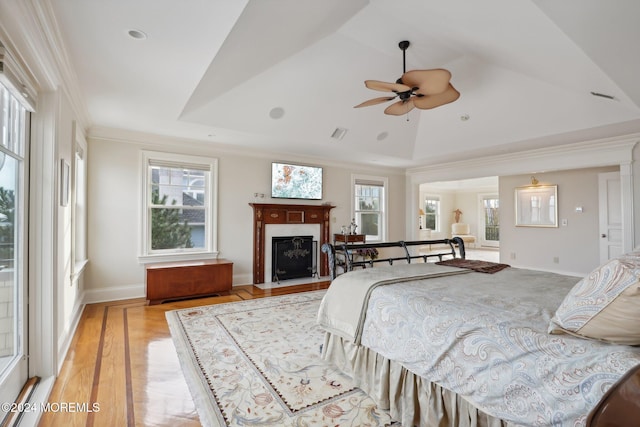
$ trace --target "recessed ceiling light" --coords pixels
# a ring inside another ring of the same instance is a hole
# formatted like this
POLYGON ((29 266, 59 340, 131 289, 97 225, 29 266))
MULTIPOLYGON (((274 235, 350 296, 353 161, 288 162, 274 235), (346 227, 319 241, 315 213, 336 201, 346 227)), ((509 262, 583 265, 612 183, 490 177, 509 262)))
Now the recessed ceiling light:
POLYGON ((387 131, 384 131, 378 134, 376 139, 379 141, 381 141, 387 138, 389 134, 388 133, 387 131))
POLYGON ((269 116, 273 119, 279 119, 283 117, 285 113, 284 109, 281 107, 276 107, 272 109, 271 109, 269 113, 269 116))
POLYGON ((144 32, 140 30, 134 29, 132 29, 128 31, 128 35, 132 38, 139 40, 143 40, 147 38, 147 34, 144 32))

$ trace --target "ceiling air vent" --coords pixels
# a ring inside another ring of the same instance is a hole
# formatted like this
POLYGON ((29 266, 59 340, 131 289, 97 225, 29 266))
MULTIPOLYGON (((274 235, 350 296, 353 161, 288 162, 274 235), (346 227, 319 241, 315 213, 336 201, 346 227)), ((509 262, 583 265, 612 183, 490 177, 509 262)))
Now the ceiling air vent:
POLYGON ((342 140, 346 133, 347 133, 348 129, 344 128, 336 128, 332 134, 331 133, 331 138, 338 140, 342 140))
POLYGON ((594 96, 602 97, 608 99, 614 100, 615 98, 614 96, 606 94, 595 92, 591 91, 590 93, 594 96))

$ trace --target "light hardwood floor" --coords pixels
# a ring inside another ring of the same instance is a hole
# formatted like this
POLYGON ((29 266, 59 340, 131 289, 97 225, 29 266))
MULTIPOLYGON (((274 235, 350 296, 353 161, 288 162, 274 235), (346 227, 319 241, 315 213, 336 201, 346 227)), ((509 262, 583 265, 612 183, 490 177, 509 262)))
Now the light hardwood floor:
POLYGON ((263 290, 250 285, 234 287, 229 295, 189 300, 150 306, 142 299, 88 305, 84 311, 61 371, 55 383, 49 400, 50 404, 73 403, 100 410, 75 412, 69 411, 43 413, 39 426, 200 426, 197 413, 178 361, 165 318, 166 311, 197 306, 230 302, 328 288, 329 281, 263 290))

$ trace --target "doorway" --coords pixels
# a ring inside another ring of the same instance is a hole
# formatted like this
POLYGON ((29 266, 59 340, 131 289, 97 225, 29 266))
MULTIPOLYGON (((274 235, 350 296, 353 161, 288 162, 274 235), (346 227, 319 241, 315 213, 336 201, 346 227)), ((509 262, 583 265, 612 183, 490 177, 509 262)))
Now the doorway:
POLYGON ((612 258, 619 256, 623 251, 622 212, 622 205, 620 172, 608 172, 598 174, 599 186, 599 218, 600 246, 599 250, 600 256, 600 262, 603 263, 612 258))
POLYGON ((27 248, 27 211, 26 206, 27 194, 27 166, 29 113, 0 81, 0 402, 13 402, 27 380, 28 371, 27 358, 28 327, 26 262, 27 248))
POLYGON ((479 243, 481 247, 499 248, 499 198, 498 194, 479 194, 480 204, 479 235, 479 243))

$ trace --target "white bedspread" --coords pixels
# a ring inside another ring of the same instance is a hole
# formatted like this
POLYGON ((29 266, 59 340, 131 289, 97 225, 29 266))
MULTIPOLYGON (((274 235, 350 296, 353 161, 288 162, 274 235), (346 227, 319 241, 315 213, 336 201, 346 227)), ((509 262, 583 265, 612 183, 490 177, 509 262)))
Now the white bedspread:
POLYGON ((371 293, 376 287, 405 281, 469 273, 470 270, 437 265, 433 263, 418 263, 414 264, 403 264, 395 266, 384 266, 353 271, 335 278, 322 301, 318 314, 318 324, 326 330, 347 339, 356 344, 360 343, 363 325, 369 298, 371 293))
POLYGON ((533 426, 584 426, 587 415, 610 386, 632 367, 640 363, 640 348, 610 344, 563 335, 551 335, 546 332, 551 316, 566 294, 580 278, 509 268, 495 274, 472 273, 453 277, 438 277, 378 287, 371 292, 363 328, 362 344, 385 357, 399 362, 410 371, 459 394, 488 414, 518 424, 533 426))

